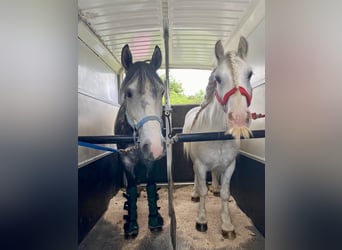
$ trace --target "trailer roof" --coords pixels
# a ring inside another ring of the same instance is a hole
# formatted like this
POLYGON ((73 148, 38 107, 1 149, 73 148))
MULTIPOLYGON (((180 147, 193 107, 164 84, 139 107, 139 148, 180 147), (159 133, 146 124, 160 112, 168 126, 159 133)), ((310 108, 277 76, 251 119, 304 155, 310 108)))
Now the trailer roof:
POLYGON ((164 41, 163 37, 164 23, 168 22, 169 38, 169 56, 170 68, 212 69, 214 65, 214 46, 217 40, 221 39, 226 49, 234 48, 240 35, 248 36, 264 17, 264 0, 163 0, 82 0, 78 0, 80 22, 89 28, 102 43, 103 47, 108 49, 115 62, 119 64, 122 47, 128 42, 135 60, 144 59, 151 57, 155 45, 159 46, 164 54, 164 41))

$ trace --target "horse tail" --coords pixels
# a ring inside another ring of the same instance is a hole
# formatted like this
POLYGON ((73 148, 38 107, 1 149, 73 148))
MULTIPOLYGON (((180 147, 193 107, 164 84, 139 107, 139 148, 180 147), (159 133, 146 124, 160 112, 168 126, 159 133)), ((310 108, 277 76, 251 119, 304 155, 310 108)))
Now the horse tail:
POLYGON ((186 158, 189 159, 190 157, 191 143, 187 142, 185 143, 183 143, 183 151, 186 158))
MULTIPOLYGON (((200 107, 195 107, 188 111, 188 112, 185 117, 185 121, 183 127, 183 133, 191 133, 195 120, 194 121, 195 116, 197 119, 197 114, 199 108, 200 110, 200 107)), ((185 156, 189 159, 190 157, 191 144, 190 142, 187 142, 183 143, 183 151, 185 156)))

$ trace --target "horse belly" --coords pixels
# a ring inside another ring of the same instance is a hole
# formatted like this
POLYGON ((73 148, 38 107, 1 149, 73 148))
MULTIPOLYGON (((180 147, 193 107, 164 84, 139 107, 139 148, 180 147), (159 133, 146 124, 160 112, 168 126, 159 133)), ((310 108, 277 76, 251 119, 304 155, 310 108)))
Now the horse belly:
POLYGON ((211 171, 214 168, 218 170, 224 171, 229 165, 236 157, 237 153, 237 148, 234 142, 228 141, 214 141, 210 142, 200 142, 192 143, 190 155, 193 162, 196 161, 200 161, 202 165, 206 166, 207 171, 211 171))

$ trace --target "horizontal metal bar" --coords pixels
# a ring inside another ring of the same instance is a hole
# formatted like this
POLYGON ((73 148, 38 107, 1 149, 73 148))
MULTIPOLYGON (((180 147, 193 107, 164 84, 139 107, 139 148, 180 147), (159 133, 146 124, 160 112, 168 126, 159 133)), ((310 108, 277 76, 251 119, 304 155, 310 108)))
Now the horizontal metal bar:
MULTIPOLYGON (((228 140, 235 139, 229 134, 225 135, 224 132, 217 132, 201 133, 181 134, 183 128, 173 128, 173 133, 177 133, 173 138, 173 142, 188 142, 203 141, 224 140, 228 140)), ((79 136, 78 139, 79 141, 91 143, 96 144, 109 144, 124 143, 128 143, 133 142, 133 136, 111 135, 106 136, 79 136)), ((265 138, 265 130, 252 130, 253 135, 250 139, 259 138, 265 138)))
MULTIPOLYGON (((106 135, 104 136, 78 136, 78 140, 84 142, 86 142, 96 144, 106 144, 125 143, 129 143, 133 142, 133 138, 132 136, 112 135, 106 135)), ((173 128, 172 132, 175 133, 180 133, 182 132, 182 128, 180 127, 175 127, 177 128, 173 128)), ((164 130, 165 132, 165 127, 164 130)))
MULTIPOLYGON (((192 142, 205 141, 224 140, 231 140, 235 138, 233 136, 229 134, 225 135, 224 132, 210 132, 208 133, 200 133, 182 134, 178 134, 174 136, 174 142, 192 142)), ((264 138, 265 136, 265 130, 256 130, 252 131, 253 135, 250 139, 257 138, 264 138)), ((245 138, 240 138, 243 139, 245 138)))
POLYGON ((111 135, 107 135, 105 136, 78 136, 78 140, 84 142, 86 142, 96 144, 110 144, 123 143, 127 143, 134 142, 133 137, 133 136, 111 135))

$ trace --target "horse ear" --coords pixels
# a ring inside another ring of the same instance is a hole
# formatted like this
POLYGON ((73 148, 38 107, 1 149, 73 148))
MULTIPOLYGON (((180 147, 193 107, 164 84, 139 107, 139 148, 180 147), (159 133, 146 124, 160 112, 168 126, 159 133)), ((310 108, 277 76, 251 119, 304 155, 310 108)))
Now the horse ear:
POLYGON ((154 51, 153 55, 152 56, 151 63, 150 63, 154 70, 155 70, 159 69, 162 63, 162 56, 161 51, 159 47, 159 46, 156 45, 154 51))
POLYGON ((242 57, 240 58, 245 59, 247 55, 248 49, 248 43, 245 37, 241 36, 240 39, 238 47, 238 53, 237 53, 239 57, 242 57))
POLYGON ((223 58, 224 54, 224 50, 221 40, 218 40, 215 45, 215 55, 218 61, 219 61, 223 58))
POLYGON ((133 58, 132 60, 132 55, 129 48, 128 44, 126 44, 123 48, 121 54, 121 62, 122 66, 125 68, 126 72, 132 64, 133 58))

